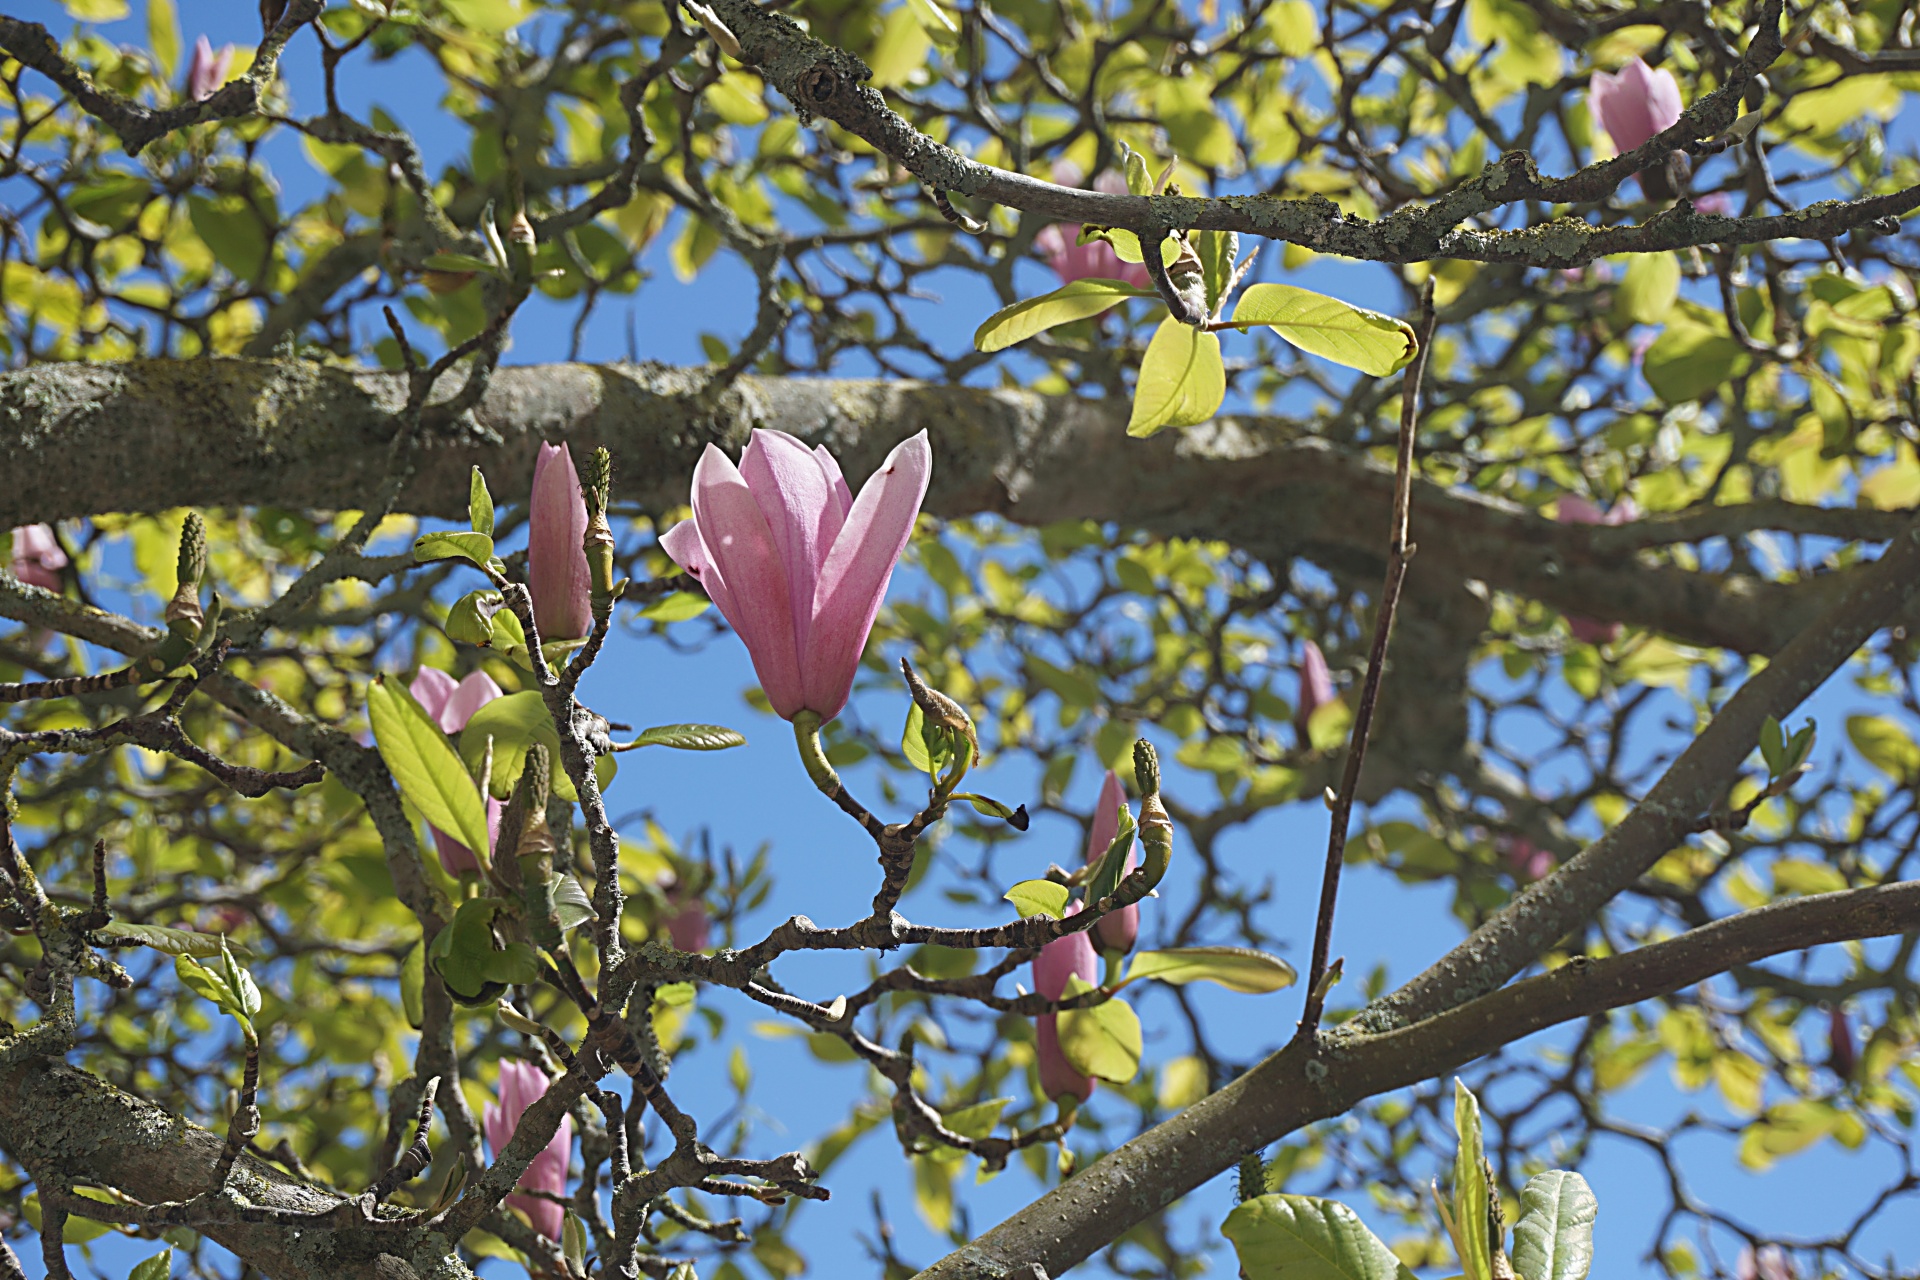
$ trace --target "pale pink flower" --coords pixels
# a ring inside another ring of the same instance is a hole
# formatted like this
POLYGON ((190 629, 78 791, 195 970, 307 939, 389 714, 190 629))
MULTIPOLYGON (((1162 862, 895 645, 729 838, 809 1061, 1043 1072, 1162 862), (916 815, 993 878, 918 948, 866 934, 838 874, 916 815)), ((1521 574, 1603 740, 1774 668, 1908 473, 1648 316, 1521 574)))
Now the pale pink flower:
POLYGON ((1314 714, 1319 708, 1332 702, 1336 696, 1328 664, 1322 651, 1315 641, 1309 639, 1302 641, 1302 651, 1299 666, 1299 692, 1295 724, 1302 743, 1307 742, 1309 725, 1314 714))
POLYGON ((1588 106, 1621 155, 1634 150, 1676 123, 1683 111, 1680 86, 1670 70, 1654 71, 1638 56, 1629 59, 1617 73, 1595 72, 1590 85, 1588 106))
MULTIPOLYGON (((456 683, 449 674, 436 668, 422 667, 408 689, 416 700, 449 736, 457 735, 481 707, 504 694, 488 674, 478 669, 456 683)), ((456 839, 429 824, 443 868, 451 875, 478 873, 479 865, 471 850, 456 839)), ((490 846, 497 838, 503 803, 488 796, 486 806, 490 846)))
POLYGON ((1756 1252, 1751 1245, 1744 1246, 1736 1262, 1735 1273, 1739 1280, 1796 1280, 1796 1270, 1786 1252, 1777 1245, 1764 1245, 1756 1252))
MULTIPOLYGON (((1032 962, 1037 993, 1049 1000, 1059 1000, 1064 995, 1069 979, 1076 976, 1090 984, 1096 981, 1097 957, 1087 931, 1081 930, 1046 943, 1032 962)), ((1042 1095, 1052 1100, 1068 1093, 1085 1103, 1094 1089, 1093 1079, 1077 1071, 1065 1056, 1058 1039, 1056 1014, 1044 1014, 1036 1018, 1037 1058, 1042 1095)), ((1069 907, 1067 915, 1077 914, 1082 906, 1076 902, 1069 907)))
MULTIPOLYGON (((486 1105, 483 1111, 483 1130, 496 1161, 510 1142, 525 1110, 544 1095, 550 1083, 543 1070, 533 1064, 507 1059, 501 1061, 496 1103, 486 1105)), ((517 1183, 518 1188, 560 1196, 565 1194, 572 1139, 572 1118, 564 1116, 548 1145, 535 1156, 517 1183)), ((504 1203, 525 1213, 538 1233, 556 1242, 561 1241, 565 1210, 561 1204, 543 1197, 516 1193, 509 1195, 504 1203)))
MULTIPOLYGON (((1630 497, 1624 498, 1604 513, 1592 501, 1577 495, 1566 495, 1557 501, 1556 521, 1563 524, 1618 526, 1638 518, 1638 509, 1630 497)), ((1618 638, 1622 629, 1619 623, 1569 615, 1567 620, 1572 636, 1584 643, 1598 645, 1612 642, 1618 638)))
POLYGON ((41 587, 51 591, 60 591, 62 584, 61 572, 69 563, 50 526, 41 524, 15 528, 12 532, 12 551, 9 570, 20 583, 41 587))
POLYGON ((531 594, 535 620, 542 641, 579 639, 586 636, 592 625, 590 572, 583 545, 588 522, 584 498, 570 453, 564 445, 542 444, 536 459, 529 513, 528 587, 531 594))
POLYGON ((233 45, 225 45, 216 53, 207 37, 202 34, 197 40, 188 71, 186 92, 189 100, 198 102, 207 99, 225 85, 230 73, 235 54, 233 45))
POLYGON ((691 518, 675 526, 661 540, 662 549, 702 585, 745 645, 774 712, 790 720, 805 709, 831 721, 845 705, 858 664, 894 567, 911 534, 931 473, 931 448, 924 430, 895 447, 855 499, 832 456, 823 447, 812 450, 783 431, 755 430, 738 466, 710 444, 694 470, 691 518))
MULTIPOLYGON (((1082 229, 1081 224, 1061 224, 1048 225, 1036 235, 1034 243, 1064 284, 1087 278, 1112 279, 1141 288, 1149 287, 1149 278, 1144 264, 1122 262, 1111 244, 1102 240, 1091 240, 1084 244, 1076 243, 1082 229)), ((1108 172, 1096 179, 1093 189, 1109 194, 1126 194, 1128 189, 1121 175, 1108 172)), ((1081 176, 1075 167, 1064 163, 1055 166, 1053 177, 1058 185, 1078 185, 1081 176)))
MULTIPOLYGON (((1120 778, 1110 769, 1105 776, 1090 826, 1086 862, 1090 866, 1102 857, 1118 832, 1120 808, 1125 805, 1126 799, 1120 778)), ((1131 904, 1104 917, 1092 928, 1100 947, 1124 953, 1132 949, 1138 934, 1139 904, 1131 904)), ((1130 872, 1138 865, 1138 841, 1128 851, 1122 874, 1130 872)))
POLYGON ((1542 879, 1553 870, 1556 860, 1552 852, 1536 845, 1525 837, 1502 834, 1495 839, 1495 847, 1517 879, 1527 883, 1542 879))

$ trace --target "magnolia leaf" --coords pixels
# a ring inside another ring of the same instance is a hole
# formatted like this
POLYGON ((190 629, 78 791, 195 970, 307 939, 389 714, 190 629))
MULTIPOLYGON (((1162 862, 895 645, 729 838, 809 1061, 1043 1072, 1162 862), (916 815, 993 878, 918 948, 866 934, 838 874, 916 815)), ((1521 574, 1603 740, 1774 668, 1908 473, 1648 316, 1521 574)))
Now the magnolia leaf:
POLYGON ((1759 746, 1770 777, 1778 778, 1786 766, 1786 744, 1784 734, 1777 719, 1770 715, 1763 722, 1759 737, 1759 746))
POLYGON ((567 1261, 570 1275, 586 1275, 587 1236, 584 1224, 579 1216, 570 1209, 564 1212, 562 1238, 563 1255, 567 1261))
POLYGON ((261 997, 257 986, 251 976, 234 958, 231 950, 226 947, 223 940, 220 956, 224 978, 228 987, 234 994, 234 999, 244 1018, 251 1020, 256 1017, 261 1007, 261 997))
POLYGON ((1615 292, 1615 313, 1630 323, 1653 325, 1666 322, 1678 297, 1681 281, 1681 266, 1677 254, 1670 252, 1634 254, 1615 292))
POLYGON ((711 605, 708 596, 691 592, 677 591, 666 594, 647 604, 639 613, 640 617, 657 622, 668 623, 686 620, 699 616, 711 605))
POLYGON ((1017 830, 1023 831, 1028 828, 1030 820, 1024 805, 1012 807, 990 797, 974 793, 956 793, 950 798, 965 801, 980 814, 1006 821, 1017 830))
POLYGON ((654 727, 642 731, 634 741, 635 745, 660 745, 683 750, 712 751, 746 745, 746 739, 737 731, 720 726, 701 724, 676 724, 654 727))
POLYGON ((541 971, 537 955, 525 942, 515 942, 503 949, 496 946, 491 925, 493 917, 507 904, 496 898, 479 898, 461 902, 452 922, 439 932, 427 949, 427 962, 442 976, 450 993, 467 1004, 494 1003, 507 985, 536 982, 541 971))
POLYGON ((1555 1169, 1532 1177, 1521 1192, 1521 1218, 1514 1228, 1513 1266, 1523 1280, 1585 1280, 1593 1262, 1593 1228, 1597 1212, 1597 1199, 1580 1173, 1555 1169))
POLYGON ((982 352, 996 352, 1053 327, 1097 315, 1130 298, 1156 296, 1153 291, 1110 279, 1085 278, 1073 281, 1047 294, 1017 302, 997 312, 978 327, 974 339, 975 347, 982 352))
POLYGON ((452 531, 421 534, 416 540, 413 549, 414 560, 422 563, 449 558, 463 558, 484 570, 493 554, 493 539, 484 533, 452 531))
POLYGON ((377 748, 405 797, 435 826, 474 851, 490 849, 485 807, 468 768, 451 741, 402 684, 379 677, 368 688, 368 712, 377 748))
MULTIPOLYGON (((1126 229, 1090 225, 1083 226, 1076 240, 1078 246, 1097 240, 1108 243, 1122 262, 1137 265, 1145 264, 1144 254, 1137 234, 1126 229)), ((1184 241, 1178 236, 1166 236, 1160 242, 1162 264, 1171 267, 1179 258, 1184 241)))
POLYGON ((1455 1096, 1456 1154, 1453 1171, 1452 1208, 1454 1242, 1466 1280, 1493 1280, 1492 1264, 1493 1248, 1489 1227, 1489 1196, 1484 1159, 1478 1098, 1456 1078, 1455 1096))
MULTIPOLYGON (((490 540, 494 530, 494 505, 484 475, 476 464, 471 471, 469 502, 470 522, 473 532, 487 536, 490 540)), ((491 543, 489 543, 489 554, 491 554, 491 543)))
MULTIPOLYGON (((175 956, 185 955, 209 958, 221 954, 222 935, 201 933, 190 930, 117 921, 113 921, 92 932, 97 937, 128 945, 141 945, 175 956)), ((234 949, 244 953, 246 948, 235 945, 234 949)))
POLYGON ((587 893, 573 875, 557 874, 547 883, 548 897, 556 921, 563 932, 570 931, 594 918, 595 910, 587 893))
MULTIPOLYGON (((555 794, 568 801, 577 800, 577 792, 561 764, 558 733, 538 690, 526 690, 497 698, 478 709, 461 732, 458 749, 468 771, 477 774, 486 751, 488 739, 492 739, 493 767, 488 784, 495 799, 507 800, 524 769, 528 749, 536 740, 547 747, 552 767, 551 782, 555 794)), ((504 610, 499 618, 512 616, 504 610)))
POLYGON ((1178 985, 1201 980, 1212 981, 1232 991, 1250 994, 1270 993, 1292 985, 1297 979, 1295 968, 1282 959, 1253 949, 1228 946, 1208 946, 1162 951, 1142 951, 1133 958, 1126 980, 1154 979, 1178 985))
POLYGON ((1232 323, 1240 327, 1264 323, 1286 341, 1307 352, 1375 377, 1398 372, 1412 360, 1419 346, 1412 327, 1403 321, 1291 285, 1261 282, 1245 289, 1236 305, 1232 323))
MULTIPOLYGON (((1078 1073, 1116 1083, 1127 1083, 1137 1074, 1143 1052, 1143 1038, 1139 1020, 1127 1002, 1114 997, 1098 1005, 1058 1013, 1056 1026, 1063 1054, 1078 1073)), ((1071 997, 1095 989, 1076 975, 1069 977, 1063 997, 1071 997)))
POLYGON ((1219 409, 1225 397, 1225 372, 1218 336, 1181 323, 1169 317, 1160 323, 1142 359, 1127 430, 1134 437, 1148 437, 1168 426, 1192 426, 1209 420, 1219 409))
POLYGON ((1268 1194, 1245 1201, 1229 1214, 1221 1230, 1236 1248, 1242 1276, 1249 1280, 1384 1280, 1413 1280, 1413 1274, 1350 1208, 1335 1201, 1301 1195, 1268 1194))
POLYGON ((481 647, 491 647, 494 635, 494 620, 503 609, 504 602, 500 592, 482 589, 465 594, 451 607, 443 629, 448 638, 458 643, 465 643, 481 647))
POLYGON ((911 703, 901 742, 903 752, 912 766, 933 776, 952 761, 951 734, 935 726, 930 731, 919 703, 911 703))
POLYGON ((1089 881, 1086 902, 1092 906, 1114 893, 1123 876, 1127 858, 1135 838, 1136 826, 1129 808, 1123 803, 1120 807, 1119 823, 1115 837, 1101 856, 1089 881))
POLYGON ((410 949, 403 961, 400 976, 400 990, 403 1012, 409 1025, 417 1030, 424 1026, 424 996, 425 944, 424 939, 410 949))
POLYGON ((1002 896, 1015 907, 1021 918, 1043 915, 1062 920, 1070 898, 1068 887, 1047 880, 1035 879, 1019 882, 1002 896))
POLYGON ((133 1267, 128 1276, 128 1280, 168 1280, 171 1274, 173 1251, 170 1247, 161 1253, 145 1260, 133 1267))
POLYGON ((225 1012, 234 1012, 237 1006, 221 975, 205 968, 183 953, 175 957, 175 972, 183 985, 225 1012))
MULTIPOLYGON (((448 273, 483 272, 497 275, 497 268, 489 259, 455 252, 441 252, 429 256, 422 265, 428 271, 448 273)), ((476 526, 475 531, 491 535, 491 528, 481 529, 476 526)))

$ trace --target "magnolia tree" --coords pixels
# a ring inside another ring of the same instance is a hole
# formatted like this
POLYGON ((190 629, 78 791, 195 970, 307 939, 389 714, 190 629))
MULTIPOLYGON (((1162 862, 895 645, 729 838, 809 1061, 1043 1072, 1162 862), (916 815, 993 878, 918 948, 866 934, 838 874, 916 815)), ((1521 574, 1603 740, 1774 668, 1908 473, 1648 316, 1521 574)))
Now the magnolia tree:
POLYGON ((847 1240, 815 1273, 1042 1280, 1085 1262, 1131 1276, 1582 1280, 1593 1263, 1596 1202, 1637 1205, 1640 1237, 1601 1265, 1702 1277, 1914 1276, 1920 1199, 1916 836, 1920 253, 1899 220, 1920 202, 1920 163, 1898 140, 1920 46, 1905 0, 1553 3, 1542 0, 1245 0, 1103 6, 934 0, 265 0, 244 41, 173 0, 67 0, 0 17, 0 459, 0 923, 0 1276, 136 1263, 134 1275, 724 1277, 802 1272, 810 1222, 847 1240), (720 823, 741 806, 742 727, 808 785, 752 859, 652 821, 656 809, 720 823), (720 688, 699 723, 612 722, 690 676, 693 648, 753 664, 749 708, 720 688), (755 1066, 784 1033, 811 1048, 833 1102, 755 1112, 755 1066), (1717 1173, 1819 1161, 1818 1219, 1755 1211, 1717 1173), (643 364, 634 318, 677 333, 717 315, 698 367, 643 364), (1387 970, 1420 906, 1439 900, 1455 944, 1387 970), (834 1194, 867 1132, 887 1193, 834 1194), (974 1211, 976 1175, 1025 1189, 998 1226, 974 1211), (1628 1143, 1653 1174, 1609 1186, 1591 1159, 1628 1143), (1341 903, 1343 866, 1406 902, 1341 903), (632 765, 685 756, 674 795, 632 765), (833 915, 861 866, 872 908, 833 915), (574 363, 516 364, 514 341, 574 363))

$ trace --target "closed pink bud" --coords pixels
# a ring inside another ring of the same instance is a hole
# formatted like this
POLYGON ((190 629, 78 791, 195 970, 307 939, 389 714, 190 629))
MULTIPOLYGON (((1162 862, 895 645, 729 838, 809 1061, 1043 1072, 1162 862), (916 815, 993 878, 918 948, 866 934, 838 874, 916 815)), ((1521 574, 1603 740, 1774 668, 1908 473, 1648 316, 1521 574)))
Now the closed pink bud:
POLYGON ((1303 742, 1307 739, 1308 727, 1315 712, 1336 699, 1329 667, 1322 650, 1313 640, 1309 639, 1302 642, 1302 653, 1299 666, 1299 695, 1296 713, 1296 727, 1303 742))
POLYGON ((592 627, 590 572, 583 545, 588 522, 586 507, 574 463, 565 445, 542 444, 536 460, 530 503, 528 579, 535 619, 542 641, 581 639, 592 627))
MULTIPOLYGON (((511 1140, 526 1109, 543 1096, 551 1083, 539 1066, 514 1060, 501 1060, 496 1102, 483 1108, 483 1126, 486 1139, 497 1161, 511 1140)), ((516 1185, 521 1189, 561 1196, 565 1194, 572 1139, 572 1118, 564 1116, 548 1145, 534 1157, 516 1185)), ((541 1196, 511 1194, 504 1203, 525 1213, 537 1232, 556 1242, 561 1241, 565 1210, 562 1205, 541 1196)))
MULTIPOLYGON (((1037 993, 1049 1000, 1059 1000, 1064 994, 1070 978, 1077 977, 1090 984, 1096 980, 1097 958, 1087 931, 1078 931, 1045 944, 1032 963, 1037 993)), ((1093 1079, 1078 1072, 1066 1058, 1058 1040, 1056 1015, 1046 1014, 1036 1018, 1038 1068, 1043 1096, 1052 1099, 1069 1093, 1084 1103, 1093 1091, 1093 1079)), ((1066 914, 1078 914, 1082 904, 1074 903, 1066 914)))
POLYGON ((230 45, 223 46, 217 54, 206 36, 202 34, 196 42, 187 77, 187 95, 190 101, 201 101, 210 97, 226 83, 234 57, 234 48, 230 45))
MULTIPOLYGON (((1127 802, 1120 778, 1110 769, 1106 774, 1091 822, 1086 861, 1090 866, 1102 857, 1118 832, 1120 808, 1127 802)), ((1124 953, 1131 950, 1138 935, 1139 903, 1108 914, 1093 927, 1100 948, 1124 953)), ((1122 874, 1132 871, 1139 863, 1137 839, 1127 855, 1122 874)))
POLYGON ((1619 154, 1631 152, 1676 123, 1683 111, 1680 86, 1670 70, 1655 71, 1636 55, 1616 73, 1595 72, 1591 82, 1589 96, 1590 111, 1609 136, 1619 154))
POLYGON ((774 712, 789 720, 807 709, 830 721, 845 705, 862 652, 899 556, 911 535, 931 474, 931 448, 924 430, 897 446, 855 499, 831 455, 779 431, 755 430, 738 466, 709 444, 693 474, 692 514, 661 538, 662 549, 700 583, 745 645, 774 712))
POLYGON ((1829 1030, 1829 1050, 1828 1065, 1842 1081, 1849 1081, 1853 1076, 1857 1059, 1856 1047, 1848 1016, 1843 1006, 1835 1005, 1828 1010, 1829 1030))
POLYGON ((69 563, 50 526, 42 524, 15 528, 12 532, 12 549, 9 570, 19 582, 52 591, 60 591, 62 583, 61 572, 69 563))
MULTIPOLYGON (((504 695, 497 684, 485 671, 476 670, 457 683, 446 672, 423 666, 409 687, 416 701, 450 735, 457 735, 481 706, 504 695)), ((479 872, 479 865, 471 850, 453 837, 429 824, 442 865, 448 874, 456 876, 479 872)), ((486 806, 490 845, 496 842, 503 803, 488 796, 486 806)))
MULTIPOLYGON (((1567 495, 1558 499, 1556 506, 1556 520, 1562 524, 1618 526, 1638 518, 1639 512, 1631 497, 1624 497, 1604 514, 1599 507, 1587 498, 1577 495, 1567 495)), ((1567 619, 1570 632, 1580 642, 1597 645, 1610 643, 1618 638, 1622 630, 1619 623, 1569 615, 1567 619)))

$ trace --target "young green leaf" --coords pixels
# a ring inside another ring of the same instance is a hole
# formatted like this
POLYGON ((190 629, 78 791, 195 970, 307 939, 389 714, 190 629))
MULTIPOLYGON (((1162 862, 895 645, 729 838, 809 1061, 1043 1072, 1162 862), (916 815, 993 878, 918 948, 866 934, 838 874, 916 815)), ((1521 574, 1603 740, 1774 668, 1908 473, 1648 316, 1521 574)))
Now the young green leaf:
POLYGON ((1122 142, 1121 144, 1124 161, 1124 172, 1129 194, 1138 196, 1152 194, 1154 182, 1150 169, 1145 158, 1122 142))
POLYGON ((1169 317, 1160 323, 1141 362, 1127 431, 1133 437, 1148 437, 1168 426, 1192 426, 1209 420, 1221 407, 1226 389, 1224 364, 1217 335, 1190 327, 1169 317))
MULTIPOLYGON (((1114 998, 1087 1008, 1065 1011, 1057 1015, 1057 1029, 1062 1051, 1067 1060, 1080 1074, 1124 1084, 1136 1076, 1144 1049, 1140 1024, 1133 1010, 1122 1000, 1114 998)), ((1070 997, 1095 989, 1077 975, 1069 977, 1063 996, 1070 997)))
POLYGON ((1573 1171, 1553 1170, 1532 1177, 1521 1192, 1521 1218, 1514 1228, 1513 1266, 1522 1280, 1585 1280, 1593 1262, 1593 1227, 1597 1213, 1597 1200, 1581 1175, 1573 1171))
POLYGON ((594 918, 595 912, 589 896, 574 876, 567 874, 557 874, 548 881, 547 898, 560 931, 568 932, 594 918))
POLYGON ((1455 1109, 1457 1144, 1453 1173, 1452 1208, 1456 1248, 1466 1280, 1493 1280, 1492 1259, 1494 1251, 1489 1229, 1489 1193, 1485 1172, 1479 1106, 1472 1092, 1456 1078, 1455 1109))
POLYGON ((458 599, 450 609, 443 629, 449 640, 488 648, 492 643, 494 632, 494 618, 503 609, 503 600, 499 592, 481 589, 466 594, 458 599))
POLYGON ((1801 729, 1795 732, 1791 739, 1786 743, 1784 770, 1790 773, 1805 763, 1814 745, 1817 731, 1815 722, 1810 719, 1801 729))
POLYGON ((667 623, 692 619, 705 612, 711 602, 707 596, 691 592, 675 591, 657 598, 640 610, 639 616, 652 621, 667 623))
POLYGON ((417 1030, 424 1026, 424 986, 425 944, 424 940, 415 944, 407 953, 403 961, 400 976, 400 989, 403 1013, 409 1025, 417 1030))
POLYGON ((222 976, 201 966, 191 958, 183 954, 175 956, 175 973, 183 985, 225 1012, 234 1013, 238 1007, 222 976))
POLYGON ((1351 1209, 1335 1201, 1302 1195, 1268 1194, 1245 1201, 1229 1214, 1221 1230, 1234 1245, 1245 1280, 1380 1280, 1413 1280, 1413 1273, 1395 1256, 1391 1249, 1368 1229, 1351 1209))
POLYGON ((1114 892, 1123 876, 1127 857, 1135 838, 1136 826, 1130 810, 1123 804, 1120 809, 1117 833, 1102 856, 1088 882, 1087 899, 1088 904, 1096 904, 1114 892))
POLYGON ((234 1001, 244 1018, 250 1021, 256 1017, 261 1007, 260 991, 251 976, 235 959, 230 949, 223 944, 220 955, 223 975, 227 986, 233 994, 234 1001))
POLYGON ((507 985, 531 983, 539 979, 540 967, 537 953, 525 942, 514 942, 503 950, 495 946, 491 924, 494 915, 506 905, 500 898, 476 898, 461 902, 451 923, 437 935, 427 949, 427 963, 442 976, 450 993, 469 1004, 494 1003, 507 985))
POLYGON ((1770 776, 1776 778, 1780 776, 1786 766, 1786 744, 1782 729, 1777 719, 1770 715, 1764 721, 1759 734, 1759 747, 1770 776))
POLYGON ((563 1254, 568 1265, 569 1273, 573 1275, 586 1275, 587 1236, 584 1224, 579 1216, 569 1209, 564 1213, 562 1238, 563 1254))
MULTIPOLYGON (((189 930, 117 921, 113 921, 92 932, 95 936, 130 944, 142 945, 167 954, 210 958, 220 955, 223 938, 217 934, 205 934, 189 930)), ((244 947, 234 946, 235 950, 246 952, 244 947)))
POLYGON ((494 505, 484 475, 476 464, 471 471, 469 503, 470 522, 473 532, 487 536, 490 540, 494 530, 494 505))
POLYGON ((712 751, 746 745, 746 739, 737 731, 720 726, 700 724, 676 724, 653 727, 643 731, 634 739, 635 745, 660 745, 683 750, 712 751))
POLYGON ((1615 311, 1620 318, 1630 323, 1654 325, 1664 323, 1678 298, 1681 281, 1681 266, 1677 254, 1670 252, 1634 254, 1615 292, 1615 311))
POLYGON ((945 769, 952 759, 952 749, 949 733, 936 727, 929 728, 918 702, 910 705, 901 743, 902 749, 910 764, 932 776, 945 769))
POLYGON ((484 569, 493 554, 493 539, 483 533, 454 531, 421 534, 416 540, 413 549, 414 560, 421 563, 450 558, 462 558, 484 569))
POLYGON ((1287 342, 1305 351, 1372 376, 1386 376, 1402 370, 1417 353, 1418 343, 1411 326, 1397 319, 1294 286, 1262 282, 1246 288, 1235 307, 1232 323, 1241 327, 1264 323, 1287 342))
POLYGON ((1160 951, 1143 951, 1134 956, 1125 981, 1154 979, 1178 985, 1203 980, 1214 982, 1233 991, 1250 994, 1270 993, 1291 985, 1298 979, 1294 967, 1284 960, 1253 949, 1227 946, 1209 946, 1160 951))
POLYGON ((1056 919, 1063 918, 1071 895, 1067 887, 1050 881, 1036 879, 1019 882, 1003 895, 1015 908, 1021 918, 1043 915, 1056 919))
MULTIPOLYGON (((490 848, 484 803, 467 767, 451 741, 402 684, 380 676, 368 688, 368 710, 377 748, 403 794, 433 825, 476 851, 490 848)), ((508 699, 501 699, 482 708, 482 712, 508 699)))
MULTIPOLYGON (((490 701, 476 711, 460 734, 459 753, 468 772, 477 775, 486 752, 488 740, 492 740, 493 766, 489 781, 491 793, 496 799, 507 799, 524 768, 527 751, 536 740, 546 745, 552 765, 552 785, 555 793, 565 800, 577 800, 577 794, 563 767, 560 756, 558 733, 538 690, 525 690, 490 701)), ((500 617, 512 616, 504 611, 500 617)))
MULTIPOLYGON (((498 274, 496 267, 488 259, 471 255, 453 252, 439 252, 429 256, 423 264, 425 270, 452 274, 482 272, 490 274, 498 274)), ((478 532, 491 533, 491 529, 483 529, 478 532)))
POLYGON ((1114 280, 1086 278, 1073 281, 1047 294, 1017 302, 997 312, 978 327, 974 340, 976 348, 983 352, 996 352, 1050 328, 1097 315, 1130 298, 1157 296, 1151 291, 1114 280))
POLYGON ((168 1280, 171 1274, 173 1250, 169 1247, 161 1253, 138 1263, 129 1273, 128 1280, 168 1280))
POLYGON ((1007 822, 1017 830, 1025 831, 1029 824, 1029 818, 1024 805, 1013 807, 987 796, 968 792, 956 792, 950 798, 967 802, 980 814, 1007 822))

